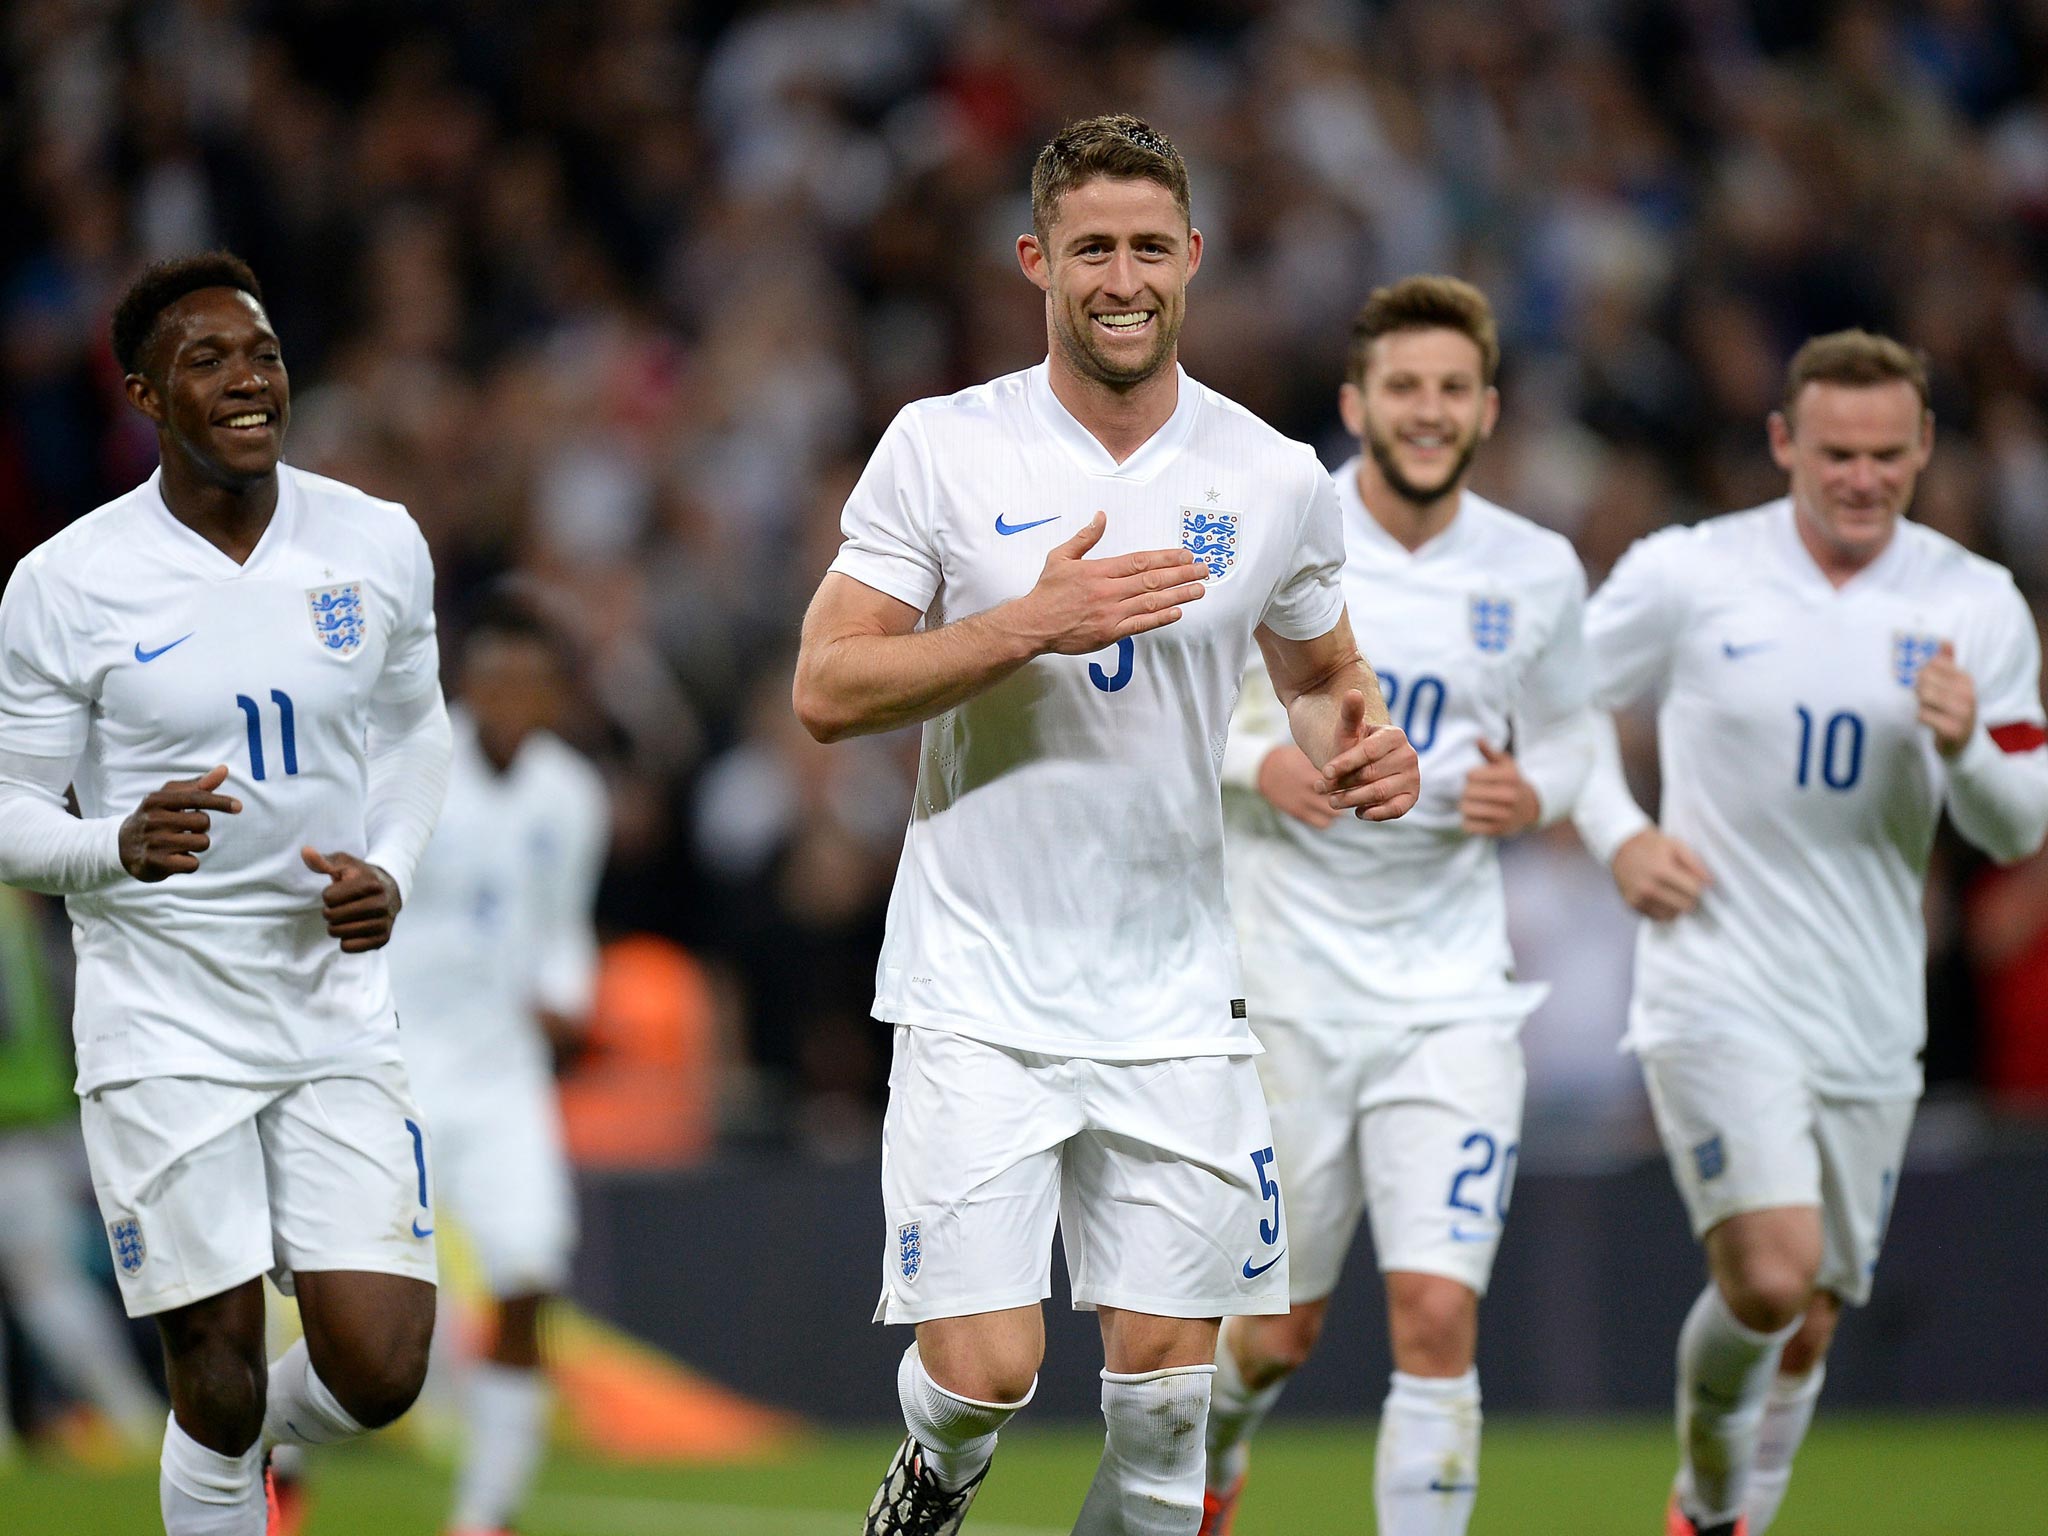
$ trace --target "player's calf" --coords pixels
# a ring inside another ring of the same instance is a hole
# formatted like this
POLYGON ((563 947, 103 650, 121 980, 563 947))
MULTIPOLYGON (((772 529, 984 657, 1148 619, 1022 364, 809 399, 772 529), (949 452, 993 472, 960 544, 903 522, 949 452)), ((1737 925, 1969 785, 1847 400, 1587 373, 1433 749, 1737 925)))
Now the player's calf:
MULTIPOLYGON (((297 1276, 309 1369, 303 1374, 362 1430, 380 1428, 396 1420, 412 1405, 425 1381, 434 1317, 435 1287, 410 1276, 351 1271, 333 1271, 297 1276)), ((273 1393, 281 1385, 279 1374, 272 1372, 273 1393)), ((320 1403, 323 1417, 333 1418, 320 1403)), ((275 1406, 268 1421, 278 1419, 275 1406)))

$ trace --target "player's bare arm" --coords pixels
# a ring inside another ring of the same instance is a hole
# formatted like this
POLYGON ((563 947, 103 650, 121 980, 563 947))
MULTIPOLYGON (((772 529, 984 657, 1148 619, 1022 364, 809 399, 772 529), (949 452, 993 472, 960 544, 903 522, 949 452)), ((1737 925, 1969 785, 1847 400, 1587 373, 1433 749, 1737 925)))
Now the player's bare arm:
POLYGON ((1378 679, 1358 649, 1345 614, 1327 634, 1308 641, 1287 640, 1261 625, 1256 635, 1297 745, 1311 761, 1321 764, 1318 789, 1333 811, 1352 810, 1364 820, 1391 820, 1407 812, 1420 794, 1419 760, 1404 733, 1389 723, 1378 679))
POLYGON ((1948 760, 1957 757, 1969 744, 1976 728, 1978 708, 1975 684, 1971 675, 1957 664, 1953 644, 1943 640, 1932 659, 1922 666, 1914 682, 1919 722, 1932 730, 1939 753, 1948 760))
POLYGON ((169 781, 160 789, 148 795, 123 822, 118 835, 122 866, 136 879, 151 884, 174 875, 192 873, 199 869, 199 855, 210 847, 210 815, 234 815, 242 809, 239 800, 218 793, 228 774, 223 764, 194 779, 169 781))
POLYGON ((1610 868, 1622 897, 1632 909, 1659 922, 1670 922, 1695 911, 1712 878, 1695 850, 1653 825, 1627 839, 1615 852, 1610 868))
POLYGON ((1504 838, 1513 836, 1536 824, 1542 814, 1541 800, 1535 788, 1523 774, 1513 755, 1482 738, 1476 743, 1484 763, 1468 774, 1460 796, 1459 809, 1463 830, 1469 834, 1504 838))
POLYGON ((385 946, 403 902, 397 883, 384 869, 344 852, 321 853, 309 846, 300 851, 306 867, 329 878, 322 895, 323 915, 329 935, 339 940, 343 953, 361 953, 385 946))
POLYGON ((828 573, 806 614, 793 691, 794 710, 814 737, 825 742, 916 724, 983 692, 1042 654, 1084 655, 1178 620, 1185 605, 1201 598, 1206 568, 1179 547, 1088 559, 1107 525, 1100 511, 1076 535, 1050 551, 1037 584, 1022 597, 937 629, 916 631, 921 615, 913 607, 840 573, 828 573))

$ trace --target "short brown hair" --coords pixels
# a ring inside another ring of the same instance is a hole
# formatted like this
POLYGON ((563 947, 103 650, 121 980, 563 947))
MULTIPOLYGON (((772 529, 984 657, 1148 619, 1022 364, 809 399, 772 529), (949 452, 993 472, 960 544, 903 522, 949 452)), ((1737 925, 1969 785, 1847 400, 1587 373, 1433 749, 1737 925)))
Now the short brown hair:
POLYGON ((1031 181, 1032 219, 1041 241, 1048 235, 1062 198, 1069 192, 1096 178, 1147 179, 1165 187, 1173 196, 1184 222, 1190 219, 1190 191, 1186 163, 1170 140, 1140 119, 1130 114, 1106 114, 1070 124, 1041 150, 1034 165, 1031 181))
POLYGON ((1808 339, 1793 356, 1787 368, 1782 410, 1789 423, 1793 418, 1797 400, 1808 383, 1826 383, 1854 387, 1869 387, 1902 380, 1913 386, 1925 410, 1931 403, 1926 355, 1887 336, 1852 328, 1808 339))
POLYGON ((1426 274, 1409 277, 1373 291, 1354 319, 1345 375, 1348 381, 1362 388, 1373 344, 1382 336, 1401 331, 1446 328, 1469 337, 1481 354, 1483 383, 1489 387, 1495 384, 1500 358, 1497 324, 1487 297, 1475 285, 1448 275, 1426 274))

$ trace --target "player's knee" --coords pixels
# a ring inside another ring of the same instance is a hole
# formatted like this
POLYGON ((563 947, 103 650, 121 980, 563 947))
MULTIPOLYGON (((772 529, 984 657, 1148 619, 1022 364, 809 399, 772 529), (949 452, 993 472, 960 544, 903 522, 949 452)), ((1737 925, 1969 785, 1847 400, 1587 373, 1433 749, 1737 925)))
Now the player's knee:
POLYGON ((1789 1326, 1805 1312, 1814 1295, 1815 1269, 1794 1257, 1777 1254, 1761 1254, 1746 1257, 1726 1279, 1722 1289, 1730 1309, 1745 1326, 1763 1332, 1775 1332, 1789 1326))
POLYGON ((342 1380, 328 1382, 329 1389, 347 1412, 366 1429, 379 1429, 397 1420, 414 1404, 425 1382, 428 1351, 423 1343, 416 1347, 400 1346, 379 1357, 352 1363, 342 1380))
POLYGON ((1446 1277, 1410 1275, 1388 1277, 1389 1323, 1396 1368, 1407 1373, 1434 1377, 1459 1375, 1471 1366, 1476 1345, 1477 1296, 1471 1289, 1446 1277))
POLYGON ((183 1418, 190 1418, 206 1432, 198 1438, 212 1446, 231 1445, 245 1448, 259 1437, 265 1410, 268 1369, 260 1349, 252 1352, 241 1347, 237 1341, 217 1340, 178 1357, 171 1367, 173 1397, 183 1418))
POLYGON ((1239 1351, 1240 1368, 1248 1386, 1258 1389, 1300 1369, 1315 1351, 1327 1313, 1323 1306, 1296 1307, 1283 1316, 1247 1319, 1256 1325, 1246 1330, 1246 1346, 1239 1351))

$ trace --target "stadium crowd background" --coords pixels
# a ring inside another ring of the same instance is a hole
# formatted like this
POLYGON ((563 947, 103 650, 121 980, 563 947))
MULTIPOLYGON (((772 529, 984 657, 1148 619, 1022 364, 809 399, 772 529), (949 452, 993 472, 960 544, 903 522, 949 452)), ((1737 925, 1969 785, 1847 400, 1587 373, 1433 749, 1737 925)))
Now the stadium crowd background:
MULTIPOLYGON (((1896 332, 1931 357, 1941 436, 1915 515, 2011 566, 2038 604, 2048 583, 2048 7, 2039 0, 1383 0, 1160 0, 832 0, 585 3, 11 0, 0 35, 0 566, 150 472, 155 442, 124 401, 105 335, 112 300, 145 260, 222 244, 249 258, 264 282, 296 388, 289 458, 408 505, 434 548, 448 655, 481 590, 504 573, 529 576, 576 638, 586 675, 574 734, 611 776, 618 828, 601 904, 607 931, 665 937, 703 962, 716 1134, 870 1156, 887 1047, 866 1006, 915 755, 904 737, 816 747, 789 714, 788 677, 801 610, 836 546, 838 510, 876 436, 901 404, 1030 364, 1044 354, 1040 307, 1014 267, 1031 155, 1065 119, 1116 106, 1170 132, 1189 159, 1206 250, 1182 351, 1189 371, 1339 461, 1348 450, 1333 408, 1350 315, 1372 285, 1417 270, 1456 270, 1487 289, 1503 320, 1505 416, 1476 488, 1571 535, 1596 582, 1630 541, 1656 527, 1780 495, 1762 431, 1787 355, 1804 336, 1856 323, 1896 332)), ((1523 960, 1559 990, 1531 1031, 1533 1118, 1558 1156, 1636 1123, 1632 1065, 1617 1057, 1630 922, 1567 830, 1514 849, 1512 875, 1523 960)), ((2000 874, 1945 841, 1934 889, 1931 1075, 1964 1102, 2048 1105, 2048 859, 2000 874)))

